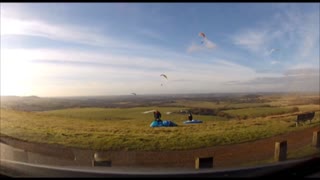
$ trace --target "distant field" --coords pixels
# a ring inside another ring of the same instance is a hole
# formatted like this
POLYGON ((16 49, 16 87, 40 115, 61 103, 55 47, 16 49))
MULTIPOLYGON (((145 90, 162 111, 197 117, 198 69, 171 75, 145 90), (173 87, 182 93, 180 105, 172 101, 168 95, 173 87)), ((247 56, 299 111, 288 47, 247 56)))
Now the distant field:
POLYGON ((290 106, 286 106, 289 108, 298 107, 300 112, 304 112, 315 111, 320 111, 320 105, 310 104, 312 105, 300 105, 290 106))
MULTIPOLYGON (((153 120, 153 113, 149 113, 145 114, 143 112, 152 110, 157 109, 161 111, 159 112, 162 112, 163 119, 164 118, 169 116, 165 114, 167 112, 178 111, 185 108, 174 107, 170 108, 162 107, 161 108, 155 107, 139 107, 135 108, 78 108, 58 110, 39 112, 36 114, 41 114, 43 115, 60 117, 71 118, 83 119, 90 120, 134 120, 138 121, 149 120, 153 120)), ((170 118, 175 117, 174 115, 170 115, 170 118)))
POLYGON ((295 112, 293 108, 287 107, 255 107, 257 108, 250 107, 252 108, 247 108, 232 110, 222 111, 234 117, 239 116, 242 118, 246 117, 248 118, 261 117, 265 117, 269 115, 273 115, 282 114, 288 113, 295 112))
MULTIPOLYGON (((123 99, 118 102, 126 102, 126 104, 142 104, 143 106, 114 108, 92 107, 81 108, 81 101, 72 101, 72 108, 64 107, 68 100, 53 101, 55 106, 47 106, 48 99, 36 98, 30 102, 22 98, 24 103, 33 103, 39 109, 56 108, 60 110, 45 110, 35 112, 21 111, 21 109, 34 109, 23 106, 17 101, 8 101, 7 106, 1 107, 1 134, 29 141, 53 144, 59 144, 71 147, 89 148, 99 150, 173 150, 192 149, 227 144, 234 144, 268 137, 313 126, 319 126, 320 120, 319 96, 306 96, 288 95, 284 96, 276 95, 271 96, 250 97, 219 100, 166 99, 161 105, 161 98, 154 100, 133 100, 123 99), (205 115, 194 114, 194 119, 204 120, 202 124, 187 125, 182 123, 187 119, 187 115, 179 111, 195 108, 203 108, 212 110, 213 114, 205 115), (175 127, 150 128, 150 124, 153 120, 153 114, 144 112, 157 109, 162 113, 162 119, 174 121, 179 126, 175 127), (304 126, 295 127, 296 114, 309 111, 316 111, 315 118, 310 125, 307 121, 304 126), (156 102, 162 106, 144 106, 147 103, 151 104, 156 102), (304 104, 299 103, 303 99, 304 104)), ((105 106, 108 102, 93 100, 83 101, 91 106, 96 102, 105 106)), ((118 103, 114 98, 112 104, 113 106, 118 103)))
POLYGON ((205 108, 211 108, 230 109, 238 109, 242 108, 259 107, 267 107, 271 106, 267 103, 241 103, 223 102, 218 102, 220 103, 214 102, 202 101, 186 100, 182 100, 168 105, 172 105, 188 107, 205 108))

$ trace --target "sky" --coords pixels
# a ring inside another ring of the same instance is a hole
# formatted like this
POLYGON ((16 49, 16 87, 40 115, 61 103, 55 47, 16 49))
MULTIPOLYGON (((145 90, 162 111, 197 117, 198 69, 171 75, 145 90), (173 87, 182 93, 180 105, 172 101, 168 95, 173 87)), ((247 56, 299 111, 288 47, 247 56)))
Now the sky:
POLYGON ((239 92, 319 92, 319 16, 320 3, 1 3, 1 95, 29 96, 33 95, 45 97, 68 96, 129 95, 134 92, 138 95, 149 94, 169 94, 239 92), (205 38, 199 36, 200 31, 205 34, 205 38), (168 78, 164 78, 161 74, 165 74, 168 78))

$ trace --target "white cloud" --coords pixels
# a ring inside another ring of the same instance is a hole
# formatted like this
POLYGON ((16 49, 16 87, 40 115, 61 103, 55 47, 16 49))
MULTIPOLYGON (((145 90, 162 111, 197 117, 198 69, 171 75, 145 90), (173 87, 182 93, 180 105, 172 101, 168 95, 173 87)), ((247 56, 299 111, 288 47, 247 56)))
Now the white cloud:
POLYGON ((257 77, 247 81, 229 81, 226 85, 234 88, 239 89, 239 86, 244 88, 248 90, 254 87, 254 91, 273 92, 271 91, 296 92, 319 92, 320 88, 319 73, 319 69, 311 68, 300 68, 298 69, 292 69, 285 71, 282 75, 267 77, 265 76, 257 77))
POLYGON ((281 32, 278 38, 282 38, 283 40, 281 43, 284 45, 285 49, 289 49, 294 52, 293 59, 298 61, 305 60, 313 59, 314 58, 319 59, 319 31, 320 33, 319 24, 320 19, 319 9, 316 11, 306 12, 302 12, 301 9, 295 8, 285 8, 281 10, 284 13, 276 15, 274 24, 278 24, 281 32), (284 36, 287 39, 283 39, 284 36))
POLYGON ((301 76, 314 75, 318 75, 319 77, 319 69, 311 68, 312 67, 308 68, 301 68, 289 69, 284 72, 284 75, 289 76, 301 76))
MULTIPOLYGON (((151 57, 135 56, 125 56, 106 53, 86 51, 47 49, 3 49, 2 51, 1 58, 3 62, 9 62, 19 64, 19 63, 48 64, 56 66, 61 65, 76 69, 90 69, 90 67, 97 69, 103 69, 104 73, 108 70, 111 73, 127 73, 125 74, 133 73, 144 74, 148 77, 152 76, 153 73, 156 76, 163 71, 167 71, 174 75, 170 77, 185 77, 190 75, 190 79, 198 80, 213 79, 221 81, 222 79, 234 78, 238 77, 237 73, 241 73, 245 77, 247 71, 251 73, 254 71, 249 68, 226 61, 213 59, 210 63, 195 61, 185 61, 174 58, 164 59, 151 57), (206 76, 210 76, 212 74, 217 74, 212 77, 206 78, 206 76), (76 66, 85 64, 87 66, 76 66), (227 72, 228 76, 223 75, 227 72)), ((96 75, 100 76, 101 74, 96 75)))
POLYGON ((239 45, 255 53, 260 53, 266 50, 266 46, 268 39, 267 33, 266 31, 258 30, 247 30, 246 32, 242 32, 232 37, 233 41, 234 44, 239 45))
POLYGON ((170 62, 166 60, 155 58, 149 58, 141 56, 133 56, 117 55, 109 53, 95 52, 91 51, 58 49, 10 49, 4 49, 3 47, 1 55, 1 62, 13 62, 20 63, 28 61, 44 62, 45 63, 49 61, 53 64, 55 62, 59 63, 63 62, 75 65, 77 64, 86 64, 84 63, 95 65, 93 64, 101 65, 105 64, 107 66, 115 68, 116 67, 131 67, 132 69, 137 68, 141 68, 145 69, 152 68, 168 69, 174 66, 173 62, 170 62))
POLYGON ((275 49, 274 48, 270 49, 267 53, 267 55, 270 55, 276 51, 279 51, 281 49, 275 49))
POLYGON ((193 42, 187 49, 188 54, 189 53, 201 51, 213 49, 214 49, 218 46, 215 43, 206 38, 203 40, 203 44, 201 45, 199 45, 193 42))
POLYGON ((255 71, 249 68, 223 60, 212 59, 210 62, 197 62, 196 58, 192 61, 183 62, 175 57, 170 59, 148 58, 141 56, 131 56, 129 57, 99 52, 69 50, 45 49, 2 49, 1 58, 2 64, 1 79, 2 84, 1 89, 3 94, 13 92, 20 94, 24 90, 31 94, 35 94, 41 96, 48 96, 50 93, 52 96, 67 95, 103 94, 103 92, 110 94, 126 94, 126 91, 133 91, 139 93, 166 93, 189 92, 208 92, 221 89, 219 83, 231 80, 246 80, 256 76, 255 71), (165 73, 169 79, 161 88, 162 79, 159 75, 165 73), (12 89, 20 89, 21 92, 16 92, 12 89), (21 67, 23 71, 14 68, 17 67, 21 67), (16 77, 12 85, 12 77, 16 77), (183 79, 188 81, 175 81, 183 79))
MULTIPOLYGON (((109 37, 106 33, 102 34, 98 28, 80 26, 50 23, 38 20, 16 18, 15 16, 1 16, 1 37, 9 35, 13 35, 17 36, 24 35, 42 37, 57 41, 95 46, 106 48, 108 48, 108 52, 111 52, 110 48, 121 49, 126 53, 135 52, 139 54, 148 54, 162 56, 164 55, 169 57, 189 59, 189 56, 170 50, 172 49, 157 46, 138 43, 131 41, 124 41, 117 38, 119 37, 109 37)), ((88 59, 97 56, 92 53, 88 56, 84 55, 81 51, 77 52, 67 51, 59 53, 53 53, 52 50, 42 49, 38 52, 34 51, 19 51, 27 54, 23 58, 31 58, 35 59, 35 55, 39 59, 48 56, 52 54, 51 59, 55 58, 68 60, 72 57, 77 57, 81 56, 88 59)), ((139 29, 143 32, 154 38, 162 38, 160 34, 147 29, 139 29)), ((122 59, 127 59, 129 63, 140 61, 131 59, 127 56, 123 55, 122 59)), ((210 47, 214 46, 208 41, 207 46, 210 47)), ((109 54, 106 57, 112 58, 113 55, 109 54)), ((165 62, 157 64, 166 64, 165 62)))
POLYGON ((95 29, 91 28, 89 29, 81 27, 55 24, 51 24, 44 22, 32 20, 23 20, 11 18, 7 18, 3 17, 1 20, 1 25, 2 27, 1 32, 1 36, 10 35, 26 35, 44 37, 50 39, 78 43, 82 44, 98 46, 102 46, 107 45, 112 43, 116 43, 116 41, 97 34, 95 29))
POLYGON ((190 53, 195 52, 203 49, 205 47, 196 44, 194 43, 193 43, 188 47, 187 52, 190 53))
POLYGON ((107 37, 106 35, 102 34, 98 28, 76 25, 68 23, 69 24, 60 24, 41 19, 41 17, 35 16, 24 8, 21 4, 7 4, 1 8, 1 36, 13 35, 18 36, 23 35, 40 37, 47 38, 52 40, 59 41, 75 43, 87 45, 96 46, 130 47, 124 43, 122 43, 111 37, 107 37))
POLYGON ((149 29, 145 28, 140 28, 136 30, 141 34, 145 35, 146 36, 154 39, 163 41, 164 39, 164 37, 159 33, 149 29))
POLYGON ((305 63, 293 64, 289 64, 286 68, 285 70, 296 69, 301 69, 314 68, 314 65, 306 62, 305 63))
POLYGON ((236 45, 247 50, 252 53, 259 56, 268 58, 271 54, 276 53, 271 49, 279 48, 282 52, 290 54, 288 58, 283 60, 288 61, 297 61, 315 59, 319 59, 319 16, 320 18, 319 11, 311 12, 302 12, 300 8, 291 9, 283 8, 280 13, 273 15, 273 18, 269 21, 265 21, 254 27, 250 27, 241 30, 234 35, 231 35, 232 42, 236 45))
POLYGON ((206 37, 203 41, 206 48, 211 49, 213 49, 217 47, 217 45, 208 39, 206 37))
MULTIPOLYGON (((24 35, 41 37, 57 41, 87 45, 91 46, 95 46, 109 48, 120 48, 132 50, 151 51, 155 49, 160 49, 157 47, 148 45, 140 44, 130 41, 124 41, 120 40, 116 37, 112 37, 107 35, 106 33, 102 33, 99 28, 73 25, 58 24, 46 22, 40 20, 24 19, 22 20, 18 18, 1 16, 1 37, 9 35, 13 35, 17 36, 24 35)), ((158 35, 149 31, 148 33, 154 37, 158 35)))
POLYGON ((303 60, 309 58, 311 58, 313 54, 316 54, 319 58, 319 39, 320 27, 319 29, 320 21, 320 16, 319 12, 307 15, 306 16, 304 20, 305 24, 305 26, 301 27, 301 31, 299 31, 302 41, 299 48, 298 54, 301 54, 301 59, 303 60))

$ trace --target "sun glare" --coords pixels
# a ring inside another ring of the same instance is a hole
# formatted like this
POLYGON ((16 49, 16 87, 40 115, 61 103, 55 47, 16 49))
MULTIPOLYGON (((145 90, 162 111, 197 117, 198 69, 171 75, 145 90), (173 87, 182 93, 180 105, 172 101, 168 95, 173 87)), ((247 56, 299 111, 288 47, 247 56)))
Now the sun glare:
POLYGON ((32 81, 33 75, 34 70, 30 62, 24 60, 25 54, 18 51, 2 50, 1 55, 1 95, 18 95, 23 96, 32 94, 32 81))

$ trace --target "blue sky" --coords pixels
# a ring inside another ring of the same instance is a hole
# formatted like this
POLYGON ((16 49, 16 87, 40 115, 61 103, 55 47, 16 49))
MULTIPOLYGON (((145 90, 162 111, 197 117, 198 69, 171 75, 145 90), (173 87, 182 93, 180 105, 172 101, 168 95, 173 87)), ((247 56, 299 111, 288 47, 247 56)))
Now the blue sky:
POLYGON ((196 93, 276 91, 319 91, 319 3, 178 3, 37 3, 1 3, 1 95, 73 96, 90 95, 116 95, 136 93, 143 94, 196 93), (207 38, 202 42, 199 32, 204 32, 207 38), (168 80, 159 75, 163 73, 168 76, 168 80))

